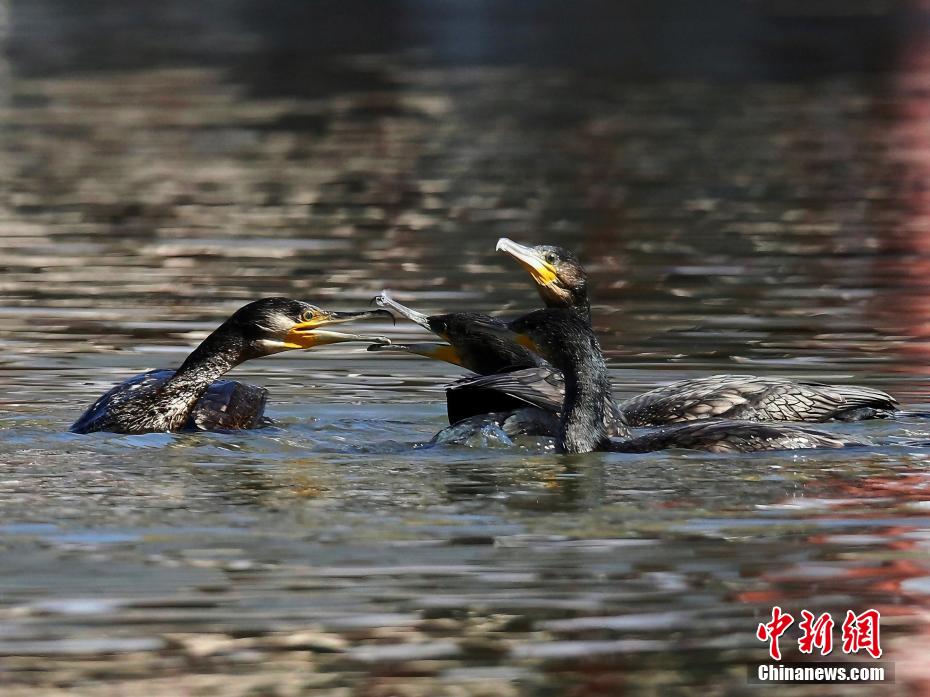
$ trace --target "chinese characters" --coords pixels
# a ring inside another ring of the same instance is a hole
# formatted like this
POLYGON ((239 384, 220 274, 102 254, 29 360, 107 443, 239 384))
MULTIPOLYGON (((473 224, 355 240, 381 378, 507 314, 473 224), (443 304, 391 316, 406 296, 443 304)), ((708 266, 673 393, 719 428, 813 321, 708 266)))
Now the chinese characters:
MULTIPOLYGON (((873 658, 880 658, 882 654, 880 643, 880 612, 874 609, 870 609, 858 614, 849 609, 841 627, 842 635, 841 651, 847 654, 854 654, 864 650, 873 658)), ((798 640, 798 649, 803 654, 812 654, 815 647, 824 657, 833 651, 833 637, 834 621, 830 613, 823 613, 817 616, 804 608, 798 627, 802 633, 798 640)), ((771 621, 758 624, 756 635, 757 639, 769 642, 769 655, 773 660, 780 661, 782 656, 779 641, 782 636, 794 622, 795 618, 777 606, 773 606, 771 621)))

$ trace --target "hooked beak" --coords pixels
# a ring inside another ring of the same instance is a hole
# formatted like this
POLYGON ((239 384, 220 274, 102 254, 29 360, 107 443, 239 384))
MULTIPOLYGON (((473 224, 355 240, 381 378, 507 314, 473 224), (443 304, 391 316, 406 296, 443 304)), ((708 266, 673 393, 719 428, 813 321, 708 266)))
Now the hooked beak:
POLYGON ((357 312, 347 312, 321 311, 317 313, 309 320, 297 323, 289 330, 284 339, 286 349, 305 349, 328 344, 352 341, 362 341, 385 345, 391 343, 389 338, 378 335, 368 335, 339 332, 319 329, 323 326, 357 320, 387 317, 393 318, 390 312, 380 309, 357 312))
POLYGON ((545 261, 541 254, 533 248, 515 242, 507 238, 499 238, 496 247, 496 251, 502 251, 517 260, 530 274, 536 283, 541 286, 546 286, 558 281, 556 270, 552 265, 545 261))
MULTIPOLYGON (((403 305, 392 298, 388 290, 385 289, 377 296, 373 298, 371 302, 375 304, 380 308, 388 308, 403 317, 419 325, 428 331, 436 332, 430 325, 430 317, 403 305)), ((392 312, 388 312, 393 319, 395 316, 392 312)))

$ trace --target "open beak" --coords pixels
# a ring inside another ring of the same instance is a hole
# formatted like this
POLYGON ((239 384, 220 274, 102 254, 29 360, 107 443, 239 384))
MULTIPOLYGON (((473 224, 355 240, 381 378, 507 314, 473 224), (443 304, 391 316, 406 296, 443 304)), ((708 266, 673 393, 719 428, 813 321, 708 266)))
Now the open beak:
POLYGON ((312 319, 297 323, 290 329, 284 339, 287 348, 294 349, 304 349, 329 344, 352 341, 360 341, 385 345, 391 343, 389 338, 378 335, 368 335, 348 333, 326 330, 320 328, 328 325, 364 319, 381 318, 387 317, 393 320, 393 316, 390 312, 380 309, 358 312, 344 312, 320 311, 312 319))
POLYGON ((496 247, 496 251, 502 251, 516 259, 530 274, 536 283, 542 286, 546 286, 558 280, 555 268, 544 260, 541 254, 533 248, 517 243, 507 238, 499 238, 496 247))
MULTIPOLYGON (((377 296, 373 298, 371 302, 378 305, 379 308, 388 308, 403 317, 419 325, 428 331, 436 332, 430 325, 430 317, 401 304, 392 298, 388 290, 385 289, 377 296)), ((395 314, 391 313, 392 319, 395 314)))
POLYGON ((401 344, 373 344, 366 349, 373 352, 390 351, 399 351, 422 356, 435 360, 442 361, 462 367, 462 360, 453 346, 444 343, 428 342, 421 343, 401 344))

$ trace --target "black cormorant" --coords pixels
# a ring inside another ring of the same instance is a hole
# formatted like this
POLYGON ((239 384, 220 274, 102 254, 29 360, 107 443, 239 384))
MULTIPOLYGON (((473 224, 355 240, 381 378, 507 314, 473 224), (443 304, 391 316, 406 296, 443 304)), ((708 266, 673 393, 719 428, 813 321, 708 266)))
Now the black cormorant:
POLYGON ((810 429, 784 424, 761 423, 741 420, 713 420, 665 427, 635 438, 613 440, 603 427, 604 395, 610 391, 609 377, 597 338, 587 322, 570 308, 538 310, 513 321, 509 326, 519 342, 543 356, 563 374, 565 382, 564 398, 556 438, 557 451, 568 453, 583 453, 598 450, 622 452, 645 452, 673 448, 681 448, 717 452, 743 452, 811 448, 836 448, 862 444, 810 429))
MULTIPOLYGON (((551 435, 555 421, 553 417, 561 403, 561 376, 539 355, 514 342, 505 321, 483 313, 467 312, 427 315, 400 304, 386 290, 373 300, 379 307, 388 309, 434 333, 449 343, 428 342, 407 344, 372 345, 370 351, 403 351, 458 365, 479 374, 456 382, 447 388, 447 413, 450 424, 454 425, 472 417, 488 415, 507 430, 509 435, 551 435), (529 377, 527 388, 523 390, 519 380, 525 375, 529 377), (496 380, 505 380, 508 389, 497 389, 496 380), (512 418, 512 410, 521 410, 517 418, 512 418)), ((605 397, 605 426, 612 435, 629 434, 609 393, 605 397)))
MULTIPOLYGON (((833 419, 848 421, 884 416, 898 408, 898 402, 885 392, 866 387, 791 381, 787 379, 746 375, 715 375, 707 377, 675 382, 621 402, 616 406, 630 426, 654 426, 712 418, 729 418, 763 422, 778 421, 821 422, 833 419)), ((590 324, 590 306, 586 272, 576 256, 568 250, 553 245, 526 246, 501 237, 496 248, 513 257, 528 271, 547 308, 568 308, 590 324)), ((460 383, 456 389, 470 392, 472 402, 480 399, 479 393, 493 390, 524 395, 530 392, 549 394, 555 381, 548 370, 535 370, 491 380, 460 383)))
POLYGON ((251 428, 261 424, 267 393, 264 388, 218 379, 237 365, 248 360, 286 351, 348 341, 389 342, 383 337, 335 332, 321 328, 327 325, 391 314, 383 310, 356 312, 334 312, 288 298, 272 297, 252 302, 239 309, 196 348, 176 371, 160 370, 145 372, 116 385, 92 404, 69 429, 77 434, 104 431, 133 434, 176 431, 188 429, 206 430, 251 428))

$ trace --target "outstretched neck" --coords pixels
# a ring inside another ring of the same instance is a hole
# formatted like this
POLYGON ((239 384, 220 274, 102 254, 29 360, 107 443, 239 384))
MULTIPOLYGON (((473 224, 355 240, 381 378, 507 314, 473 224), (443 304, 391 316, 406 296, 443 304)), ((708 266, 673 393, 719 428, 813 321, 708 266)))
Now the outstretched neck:
POLYGON ((217 379, 237 365, 247 359, 247 341, 239 333, 229 330, 225 324, 212 333, 189 355, 178 369, 169 384, 203 385, 204 389, 217 379))
POLYGON ((606 366, 597 341, 593 336, 579 337, 579 341, 591 341, 590 349, 583 352, 573 360, 568 361, 561 367, 565 380, 565 393, 557 449, 566 453, 584 453, 602 449, 610 442, 604 423, 605 397, 609 394, 610 388, 606 366))
POLYGON ((192 352, 169 380, 164 384, 164 395, 176 420, 183 422, 211 384, 237 365, 248 358, 246 340, 237 333, 228 331, 224 324, 210 335, 192 352))

